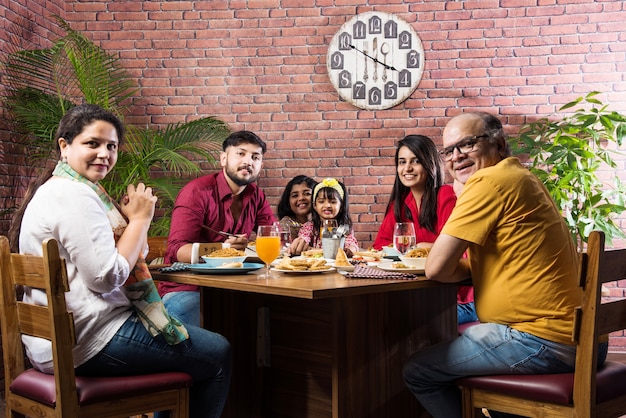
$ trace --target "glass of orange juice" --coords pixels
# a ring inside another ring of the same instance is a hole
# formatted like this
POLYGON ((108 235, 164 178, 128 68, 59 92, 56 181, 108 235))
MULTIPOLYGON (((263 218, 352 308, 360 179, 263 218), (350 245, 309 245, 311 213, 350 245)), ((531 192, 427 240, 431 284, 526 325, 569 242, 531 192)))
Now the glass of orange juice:
POLYGON ((270 264, 279 256, 280 252, 281 244, 280 231, 277 225, 265 225, 258 227, 256 239, 256 250, 258 257, 266 264, 266 272, 258 277, 265 278, 271 278, 272 276, 270 272, 270 264))

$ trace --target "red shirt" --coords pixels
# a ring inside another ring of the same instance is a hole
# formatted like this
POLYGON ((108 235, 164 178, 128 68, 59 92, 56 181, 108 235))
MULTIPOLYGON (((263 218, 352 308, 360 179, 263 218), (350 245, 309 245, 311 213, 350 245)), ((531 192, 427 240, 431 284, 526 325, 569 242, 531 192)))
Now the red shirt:
MULTIPOLYGON (((223 242, 225 238, 201 227, 207 225, 216 230, 237 234, 244 234, 249 237, 251 233, 256 231, 258 225, 271 225, 276 219, 270 207, 262 190, 255 183, 247 185, 241 194, 242 204, 242 210, 236 225, 230 210, 233 200, 232 192, 226 180, 223 170, 219 172, 204 176, 191 181, 181 189, 177 197, 173 211, 165 258, 166 263, 177 261, 176 254, 183 245, 196 242, 223 242)), ((176 284, 169 282, 159 282, 159 293, 164 294, 172 291, 191 290, 197 290, 197 286, 176 284)))
MULTIPOLYGON (((456 202, 456 196, 451 185, 444 185, 438 190, 437 201, 437 219, 435 227, 435 232, 430 231, 418 224, 419 214, 415 200, 412 193, 408 193, 405 198, 405 202, 411 214, 416 233, 417 242, 425 242, 434 243, 445 223, 449 217, 456 202)), ((394 204, 392 202, 388 209, 384 219, 380 227, 373 245, 374 249, 379 250, 393 242, 393 231, 396 221, 394 215, 394 204)), ((408 219, 403 219, 403 221, 408 221, 408 219)))
MULTIPOLYGON (((444 185, 438 190, 437 203, 437 209, 436 234, 419 225, 419 214, 415 200, 412 193, 408 193, 405 199, 405 203, 410 211, 412 216, 413 222, 416 232, 416 242, 427 242, 434 243, 451 213, 456 203, 456 196, 452 187, 448 185, 444 185)), ((393 230, 396 222, 394 214, 394 204, 392 203, 388 209, 372 248, 379 250, 393 242, 393 230)), ((457 303, 467 303, 474 301, 473 286, 459 286, 457 294, 457 303)), ((405 222, 409 219, 403 219, 405 222)))

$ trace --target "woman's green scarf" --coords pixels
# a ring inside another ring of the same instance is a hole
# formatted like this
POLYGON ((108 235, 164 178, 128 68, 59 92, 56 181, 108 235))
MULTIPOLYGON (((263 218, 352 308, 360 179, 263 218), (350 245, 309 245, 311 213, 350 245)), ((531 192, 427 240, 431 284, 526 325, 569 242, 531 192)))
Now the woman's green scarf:
MULTIPOLYGON (((174 345, 189 338, 187 331, 179 321, 168 314, 154 283, 146 262, 141 256, 133 268, 129 277, 134 277, 137 281, 126 286, 126 294, 143 324, 152 336, 162 335, 169 345, 174 345)), ((92 182, 72 169, 67 163, 60 161, 53 171, 53 175, 69 179, 86 184, 95 191, 107 210, 107 217, 111 225, 116 240, 120 237, 127 226, 127 222, 113 201, 101 185, 92 182)), ((147 254, 147 247, 143 254, 147 254)))

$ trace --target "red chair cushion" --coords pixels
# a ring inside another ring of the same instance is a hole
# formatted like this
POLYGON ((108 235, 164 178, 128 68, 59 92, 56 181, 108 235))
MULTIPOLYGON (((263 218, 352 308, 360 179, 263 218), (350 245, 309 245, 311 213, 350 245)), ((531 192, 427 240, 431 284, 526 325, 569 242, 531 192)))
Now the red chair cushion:
POLYGON ((465 330, 475 325, 480 324, 480 321, 475 321, 473 322, 469 322, 461 324, 458 325, 458 334, 461 335, 463 334, 465 330))
MULTIPOLYGON (((460 379, 456 382, 462 386, 490 391, 536 401, 553 403, 563 405, 571 405, 573 401, 573 395, 574 373, 564 373, 562 374, 527 375, 501 375, 473 376, 460 379)), ((626 394, 626 364, 607 360, 598 370, 596 384, 597 391, 596 400, 599 404, 619 396, 626 394)))
MULTIPOLYGON (((79 405, 85 405, 108 400, 113 400, 166 390, 177 389, 190 386, 192 381, 191 376, 186 373, 178 372, 170 372, 145 375, 110 377, 90 377, 76 376, 76 383, 79 405)), ((56 403, 55 380, 54 375, 46 374, 33 369, 28 369, 17 377, 10 385, 11 392, 44 404, 54 407, 56 403)))

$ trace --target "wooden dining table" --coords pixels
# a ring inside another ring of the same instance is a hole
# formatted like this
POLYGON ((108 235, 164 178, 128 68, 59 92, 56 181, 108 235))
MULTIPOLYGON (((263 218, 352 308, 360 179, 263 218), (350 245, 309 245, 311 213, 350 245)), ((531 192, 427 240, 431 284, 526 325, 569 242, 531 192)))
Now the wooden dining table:
POLYGON ((349 278, 337 272, 288 274, 275 272, 273 278, 259 278, 262 270, 241 274, 215 275, 186 271, 167 273, 153 269, 153 279, 201 286, 202 292, 203 326, 226 337, 230 341, 233 352, 233 373, 229 397, 222 417, 305 418, 309 417, 370 418, 430 417, 405 387, 402 375, 403 364, 414 351, 456 337, 456 286, 429 281, 422 277, 408 280, 387 278, 367 279, 349 278))

